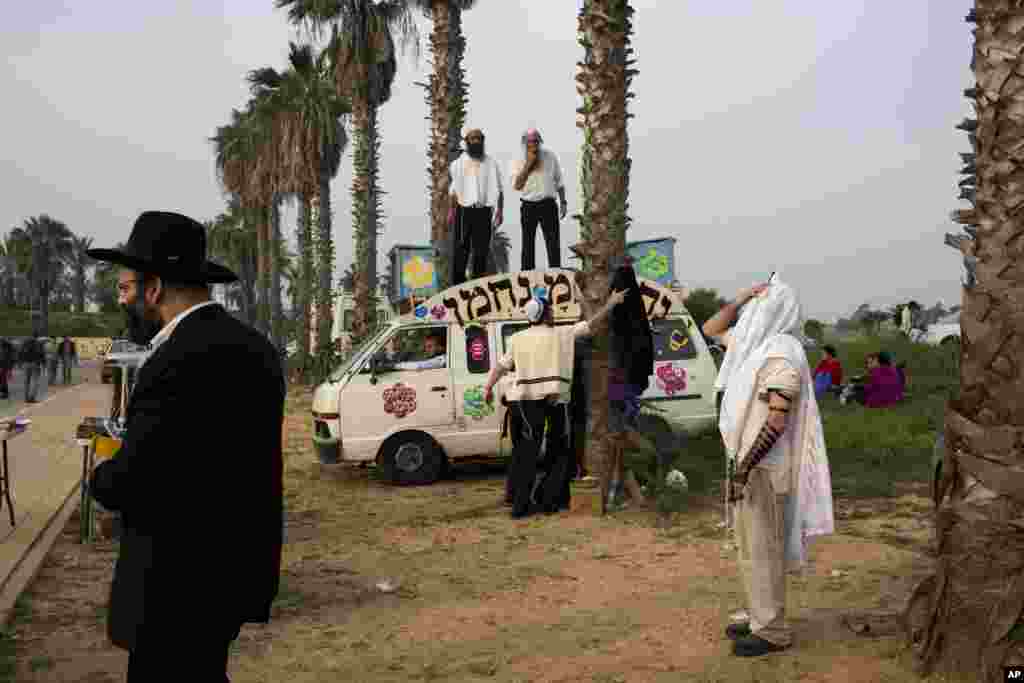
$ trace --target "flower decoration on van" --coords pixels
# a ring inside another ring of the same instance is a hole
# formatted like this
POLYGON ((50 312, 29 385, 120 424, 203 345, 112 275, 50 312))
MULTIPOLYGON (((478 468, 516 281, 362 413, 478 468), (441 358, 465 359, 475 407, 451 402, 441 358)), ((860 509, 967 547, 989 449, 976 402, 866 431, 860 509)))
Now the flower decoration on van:
POLYGON ((664 363, 657 366, 655 371, 657 386, 669 396, 685 391, 687 386, 687 373, 685 367, 671 363, 664 363))
POLYGON ((399 382, 387 389, 383 393, 383 397, 385 412, 393 415, 398 418, 402 418, 415 412, 417 407, 417 401, 416 392, 414 388, 399 382))
POLYGON ((425 318, 428 313, 428 308, 424 305, 420 305, 415 308, 414 315, 418 318, 425 318))
POLYGON ((444 320, 447 316, 447 307, 441 304, 435 304, 430 310, 431 316, 436 320, 444 320))
POLYGON ((669 273, 669 265, 668 258, 665 254, 660 254, 653 248, 648 250, 647 254, 638 259, 636 263, 638 274, 642 277, 654 280, 657 280, 669 273))
POLYGON ((671 351, 679 351, 685 348, 690 342, 690 338, 680 330, 676 329, 671 332, 669 343, 671 351))
POLYGON ((484 391, 482 385, 476 385, 465 388, 464 397, 464 414, 476 420, 480 420, 494 413, 494 406, 484 401, 484 391))
POLYGON ((409 289, 420 289, 429 287, 433 284, 434 278, 434 265, 431 261, 425 260, 422 256, 416 255, 408 259, 402 266, 402 284, 409 289))

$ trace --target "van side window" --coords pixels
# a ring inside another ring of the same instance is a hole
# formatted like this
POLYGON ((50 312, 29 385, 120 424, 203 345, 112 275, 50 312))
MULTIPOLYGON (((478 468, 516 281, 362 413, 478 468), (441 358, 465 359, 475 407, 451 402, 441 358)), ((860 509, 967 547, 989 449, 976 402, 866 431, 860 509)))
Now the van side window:
POLYGON ((469 374, 484 374, 490 372, 490 352, 487 329, 488 328, 474 325, 465 327, 465 341, 466 361, 469 374))
POLYGON ((692 338, 687 320, 662 320, 654 323, 652 327, 654 331, 653 337, 655 356, 654 361, 672 361, 693 359, 697 357, 697 350, 692 338))

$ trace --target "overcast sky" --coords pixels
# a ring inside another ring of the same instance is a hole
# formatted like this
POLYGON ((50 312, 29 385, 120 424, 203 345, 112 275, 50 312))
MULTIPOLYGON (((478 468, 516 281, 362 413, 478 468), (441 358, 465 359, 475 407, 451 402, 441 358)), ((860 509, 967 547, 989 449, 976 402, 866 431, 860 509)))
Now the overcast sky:
MULTIPOLYGON (((970 151, 966 136, 953 128, 970 110, 961 90, 971 85, 969 0, 841 0, 634 0, 637 69, 630 127, 632 239, 676 236, 677 277, 688 286, 714 286, 727 295, 774 270, 798 288, 809 316, 847 314, 864 301, 881 306, 913 298, 925 304, 959 302, 960 258, 941 242, 956 202, 960 152, 970 151)), ((102 247, 126 239, 136 215, 147 209, 177 210, 204 221, 224 207, 208 139, 247 98, 245 72, 264 65, 284 68, 288 41, 298 37, 271 0, 179 0, 163 3, 131 3, 118 0, 37 0, 6 5, 0 23, 0 92, 4 92, 0 133, 0 216, 5 231, 31 216, 47 212, 102 247)), ((489 153, 506 164, 517 156, 521 130, 536 125, 565 168, 571 212, 577 210, 576 168, 581 135, 575 126, 575 64, 583 54, 576 42, 576 0, 483 0, 464 16, 470 89, 469 123, 486 130, 489 153)), ((426 48, 417 62, 406 58, 396 80, 393 99, 381 110, 381 183, 386 193, 381 255, 394 243, 427 243, 429 232, 426 163, 428 114, 419 82, 430 67, 426 48)), ((351 261, 350 158, 347 154, 333 189, 339 273, 351 261)), ((513 244, 512 267, 519 264, 518 197, 506 181, 506 223, 513 244)), ((562 223, 562 247, 578 240, 576 223, 562 223)), ((284 231, 293 239, 295 212, 287 211, 284 231)), ((538 261, 546 262, 538 234, 538 261)), ((420 23, 425 43, 429 24, 420 23)))

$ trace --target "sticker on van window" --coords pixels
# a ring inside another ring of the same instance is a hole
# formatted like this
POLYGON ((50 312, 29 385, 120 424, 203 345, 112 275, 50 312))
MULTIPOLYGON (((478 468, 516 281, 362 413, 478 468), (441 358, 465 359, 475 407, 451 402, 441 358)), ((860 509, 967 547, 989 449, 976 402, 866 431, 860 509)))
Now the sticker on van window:
POLYGON ((416 392, 414 388, 400 382, 387 389, 383 393, 383 397, 385 412, 393 415, 398 418, 402 418, 415 412, 417 405, 416 392))
POLYGON ((690 339, 682 330, 674 329, 671 334, 669 342, 670 349, 673 351, 679 351, 685 348, 690 343, 690 339))
POLYGON ((420 305, 415 308, 414 315, 418 318, 424 318, 427 316, 428 310, 425 305, 420 305))
POLYGON ((431 309, 431 313, 432 317, 436 320, 442 320, 446 318, 447 314, 447 308, 441 304, 437 304, 431 309))
POLYGON ((678 365, 671 363, 659 364, 655 371, 657 386, 669 396, 685 391, 687 386, 687 373, 685 368, 682 364, 678 365))
POLYGON ((494 408, 492 404, 487 403, 484 399, 484 391, 482 385, 476 385, 465 388, 464 396, 464 414, 476 420, 480 420, 494 413, 494 408))

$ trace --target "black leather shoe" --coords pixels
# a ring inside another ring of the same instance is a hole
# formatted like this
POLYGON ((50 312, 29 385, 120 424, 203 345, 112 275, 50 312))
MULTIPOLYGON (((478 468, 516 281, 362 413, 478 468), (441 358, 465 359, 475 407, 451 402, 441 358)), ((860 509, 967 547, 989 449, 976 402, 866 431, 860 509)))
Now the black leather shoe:
POLYGON ((756 657, 778 652, 788 649, 787 646, 783 646, 777 645, 756 635, 752 634, 751 635, 739 638, 735 641, 733 651, 734 655, 742 657, 756 657))
POLYGON ((741 622, 737 623, 730 623, 725 632, 727 637, 734 641, 744 637, 750 636, 751 634, 749 623, 745 622, 741 622))

